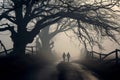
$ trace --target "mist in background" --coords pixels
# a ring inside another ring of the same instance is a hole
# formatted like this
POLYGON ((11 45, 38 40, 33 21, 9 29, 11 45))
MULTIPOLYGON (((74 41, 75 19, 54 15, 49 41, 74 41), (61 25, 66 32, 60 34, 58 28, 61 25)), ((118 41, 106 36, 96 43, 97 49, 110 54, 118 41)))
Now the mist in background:
MULTIPOLYGON (((71 55, 71 59, 73 60, 83 58, 85 53, 84 54, 85 49, 83 44, 79 42, 81 41, 78 40, 78 38, 72 31, 68 30, 68 31, 58 33, 55 37, 52 37, 54 38, 50 40, 54 42, 54 46, 51 51, 53 51, 51 52, 59 58, 61 58, 63 53, 63 52, 68 53, 68 51, 71 55)), ((119 48, 118 44, 107 39, 104 40, 100 43, 104 46, 104 50, 100 50, 97 46, 94 46, 93 49, 94 51, 99 52, 106 54, 110 52, 111 51, 116 50, 114 49, 119 48)), ((9 31, 5 31, 3 34, 1 31, 0 35, 0 39, 7 49, 13 48, 13 43, 10 38, 10 33, 9 31)), ((29 46, 36 46, 36 38, 33 39, 35 40, 31 43, 27 45, 29 46)), ((44 50, 46 50, 45 48, 44 50)), ((52 29, 51 30, 52 32, 52 29)))

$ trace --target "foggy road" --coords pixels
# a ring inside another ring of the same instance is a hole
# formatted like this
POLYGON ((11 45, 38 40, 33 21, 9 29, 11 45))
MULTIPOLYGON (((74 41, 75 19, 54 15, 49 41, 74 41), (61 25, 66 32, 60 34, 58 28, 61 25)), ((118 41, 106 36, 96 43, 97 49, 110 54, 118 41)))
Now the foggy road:
POLYGON ((39 71, 35 74, 34 78, 31 77, 29 80, 100 80, 94 75, 96 74, 92 72, 87 69, 83 66, 75 63, 62 62, 60 63, 56 65, 56 64, 49 66, 44 67, 43 69, 39 71))

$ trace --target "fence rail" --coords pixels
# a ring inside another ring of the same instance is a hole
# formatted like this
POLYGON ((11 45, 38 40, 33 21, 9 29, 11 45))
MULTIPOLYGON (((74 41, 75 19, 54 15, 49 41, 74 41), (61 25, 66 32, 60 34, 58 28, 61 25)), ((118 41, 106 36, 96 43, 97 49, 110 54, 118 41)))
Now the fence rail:
MULTIPOLYGON (((35 46, 27 46, 26 48, 26 52, 28 52, 32 54, 34 53, 36 49, 35 50, 33 49, 37 47, 35 46)), ((14 50, 13 49, 12 47, 11 49, 9 49, 5 51, 5 50, 0 52, 0 54, 5 54, 7 55, 14 50), (6 54, 6 53, 7 53, 8 54, 6 54)))
POLYGON ((109 57, 109 56, 114 54, 115 56, 115 58, 108 61, 115 61, 117 65, 119 63, 120 57, 119 59, 120 50, 119 49, 115 49, 115 50, 110 52, 107 54, 103 54, 93 51, 88 51, 89 53, 87 54, 91 54, 90 55, 93 59, 97 56, 93 56, 96 55, 100 56, 96 59, 100 59, 98 60, 103 61, 108 57, 109 57))
POLYGON ((7 51, 7 54, 13 50, 13 48, 6 50, 6 52, 4 51, 0 52, 0 54, 4 54, 5 52, 5 55, 7 51))

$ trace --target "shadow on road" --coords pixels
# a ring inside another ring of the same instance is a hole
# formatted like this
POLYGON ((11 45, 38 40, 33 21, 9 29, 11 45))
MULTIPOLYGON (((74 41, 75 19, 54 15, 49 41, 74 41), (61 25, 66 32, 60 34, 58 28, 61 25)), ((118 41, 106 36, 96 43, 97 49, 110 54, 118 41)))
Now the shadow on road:
POLYGON ((37 56, 32 56, 16 57, 10 56, 8 57, 0 57, 0 80, 98 80, 94 73, 90 71, 86 68, 83 66, 76 63, 65 62, 61 62, 56 64, 48 62, 48 60, 46 61, 43 59, 37 56))
POLYGON ((58 73, 59 71, 58 76, 58 80, 100 80, 94 75, 96 74, 90 71, 85 67, 81 65, 75 63, 61 62, 61 63, 57 65, 58 73))

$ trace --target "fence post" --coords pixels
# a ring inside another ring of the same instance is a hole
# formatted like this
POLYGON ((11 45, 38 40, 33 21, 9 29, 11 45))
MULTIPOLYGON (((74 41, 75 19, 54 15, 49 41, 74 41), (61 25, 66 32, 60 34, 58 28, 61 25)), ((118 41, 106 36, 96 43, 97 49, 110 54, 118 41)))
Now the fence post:
POLYGON ((94 57, 93 52, 91 53, 92 59, 94 57))
POLYGON ((31 45, 32 54, 33 56, 33 47, 31 45))
POLYGON ((116 58, 115 57, 116 61, 116 64, 118 64, 119 59, 118 54, 118 50, 116 48, 115 52, 116 58))
POLYGON ((102 54, 101 53, 99 54, 100 60, 101 62, 102 59, 102 54))

